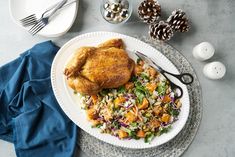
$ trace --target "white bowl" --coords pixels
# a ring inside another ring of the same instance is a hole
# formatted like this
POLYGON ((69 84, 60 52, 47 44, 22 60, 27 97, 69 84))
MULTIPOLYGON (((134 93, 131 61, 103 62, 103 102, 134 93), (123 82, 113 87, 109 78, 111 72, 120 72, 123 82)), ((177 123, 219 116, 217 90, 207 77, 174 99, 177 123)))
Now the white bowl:
MULTIPOLYGON (((9 7, 11 16, 14 22, 22 28, 26 30, 29 30, 32 26, 27 27, 23 27, 21 24, 19 20, 28 16, 32 14, 36 14, 37 18, 40 18, 42 14, 46 9, 62 0, 10 0, 9 3, 9 7)), ((41 30, 38 34, 39 35, 47 37, 57 37, 62 35, 66 33, 71 27, 77 15, 77 11, 79 2, 79 0, 77 0, 77 1, 63 8, 57 13, 56 14, 47 26, 41 30)))
POLYGON ((189 97, 187 87, 175 79, 174 78, 170 79, 182 88, 184 93, 181 99, 182 104, 181 111, 178 118, 179 118, 174 124, 173 122, 172 128, 169 132, 158 137, 155 137, 151 143, 145 143, 143 139, 139 140, 132 139, 130 140, 121 140, 116 137, 112 136, 108 134, 102 134, 99 129, 95 128, 91 128, 91 125, 86 118, 85 110, 81 109, 80 100, 78 96, 74 94, 73 90, 67 85, 66 79, 63 73, 63 70, 70 57, 72 56, 76 49, 82 46, 95 46, 109 39, 116 38, 121 38, 124 42, 128 51, 128 55, 132 58, 135 55, 130 51, 136 50, 141 52, 150 57, 160 66, 167 71, 174 73, 179 73, 176 67, 161 53, 157 50, 145 43, 132 37, 116 33, 110 32, 93 32, 78 36, 72 39, 65 44, 59 51, 55 57, 52 64, 51 73, 51 77, 52 87, 56 98, 59 104, 68 117, 78 126, 87 132, 91 135, 105 142, 118 146, 135 149, 141 149, 146 148, 155 147, 167 142, 173 138, 181 131, 185 124, 188 118, 190 105, 189 101, 189 97))

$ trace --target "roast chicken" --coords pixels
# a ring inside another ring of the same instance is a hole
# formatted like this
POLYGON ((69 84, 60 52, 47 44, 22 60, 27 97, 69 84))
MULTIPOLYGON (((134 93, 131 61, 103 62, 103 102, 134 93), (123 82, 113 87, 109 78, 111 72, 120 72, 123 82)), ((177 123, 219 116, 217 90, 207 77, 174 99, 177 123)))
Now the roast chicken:
POLYGON ((124 42, 120 39, 111 39, 101 44, 96 47, 82 47, 77 50, 72 58, 68 63, 65 68, 64 73, 66 76, 68 85, 74 90, 82 94, 92 95, 96 94, 104 88, 116 88, 128 82, 130 78, 135 65, 134 60, 130 59, 127 53, 124 49, 124 42))

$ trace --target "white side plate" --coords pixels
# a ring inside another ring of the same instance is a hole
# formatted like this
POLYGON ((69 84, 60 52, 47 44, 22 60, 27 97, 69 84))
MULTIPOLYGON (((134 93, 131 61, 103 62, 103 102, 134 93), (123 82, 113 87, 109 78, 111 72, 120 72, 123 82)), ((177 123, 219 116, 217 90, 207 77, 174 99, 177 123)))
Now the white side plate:
MULTIPOLYGON (((187 120, 189 113, 189 109, 190 105, 188 92, 186 86, 172 79, 175 82, 182 87, 184 94, 181 99, 182 103, 182 107, 179 116, 179 120, 174 123, 171 130, 167 133, 155 138, 150 144, 146 143, 142 140, 121 140, 116 137, 112 136, 108 134, 104 134, 100 133, 99 129, 95 128, 91 128, 91 125, 86 118, 85 112, 81 107, 79 97, 73 93, 73 91, 67 85, 65 76, 63 75, 63 71, 68 60, 72 55, 76 49, 82 46, 95 46, 109 39, 116 38, 121 38, 124 42, 128 51, 137 50, 145 54, 150 57, 158 64, 163 68, 168 71, 175 73, 179 73, 175 66, 162 54, 158 51, 152 47, 147 44, 132 37, 116 33, 110 32, 94 32, 75 37, 65 44, 59 51, 54 59, 52 66, 51 73, 51 78, 53 90, 57 100, 63 110, 72 121, 78 126, 87 132, 91 135, 105 142, 118 146, 129 148, 137 149, 148 148, 158 146, 169 141, 179 133, 184 126, 187 120)), ((133 54, 130 52, 127 52, 132 59, 133 54)))
MULTIPOLYGON (((54 4, 62 0, 10 0, 9 5, 10 13, 12 18, 14 22, 22 28, 26 30, 28 30, 33 26, 25 27, 21 25, 19 20, 28 16, 32 14, 36 14, 37 18, 40 18, 43 12, 48 8, 54 4)), ((56 14, 47 26, 41 30, 38 34, 39 35, 47 37, 57 37, 62 35, 66 33, 71 27, 77 15, 77 11, 79 2, 79 0, 77 0, 77 1, 63 8, 57 13, 56 14)))

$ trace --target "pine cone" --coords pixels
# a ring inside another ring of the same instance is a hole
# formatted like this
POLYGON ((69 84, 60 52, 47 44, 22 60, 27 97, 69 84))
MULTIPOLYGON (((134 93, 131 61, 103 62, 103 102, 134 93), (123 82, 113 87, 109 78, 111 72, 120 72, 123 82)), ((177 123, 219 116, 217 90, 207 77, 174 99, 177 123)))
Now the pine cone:
POLYGON ((163 21, 160 21, 158 24, 154 24, 150 25, 149 31, 150 37, 153 37, 151 38, 156 39, 164 41, 170 40, 173 35, 173 31, 169 24, 163 21))
POLYGON ((138 10, 139 17, 144 21, 144 22, 148 24, 152 24, 156 22, 157 22, 157 21, 161 15, 161 7, 157 1, 155 0, 145 0, 139 5, 138 10))
POLYGON ((186 18, 186 13, 181 10, 182 9, 178 9, 174 11, 173 11, 171 16, 167 19, 167 21, 172 28, 173 30, 181 32, 185 32, 189 31, 189 21, 187 17, 186 18))

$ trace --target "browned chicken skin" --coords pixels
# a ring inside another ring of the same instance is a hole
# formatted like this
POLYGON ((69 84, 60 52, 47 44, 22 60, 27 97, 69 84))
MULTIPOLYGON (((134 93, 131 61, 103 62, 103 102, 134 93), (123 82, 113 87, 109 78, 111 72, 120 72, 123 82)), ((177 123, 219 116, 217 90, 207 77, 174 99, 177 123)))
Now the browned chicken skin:
POLYGON ((82 47, 78 49, 75 53, 73 57, 69 62, 66 67, 64 73, 67 77, 67 81, 69 86, 76 91, 83 94, 93 95, 97 93, 104 88, 116 88, 126 83, 130 79, 133 69, 135 65, 134 61, 128 57, 128 55, 124 49, 124 45, 122 39, 111 39, 101 44, 96 47, 82 47))

